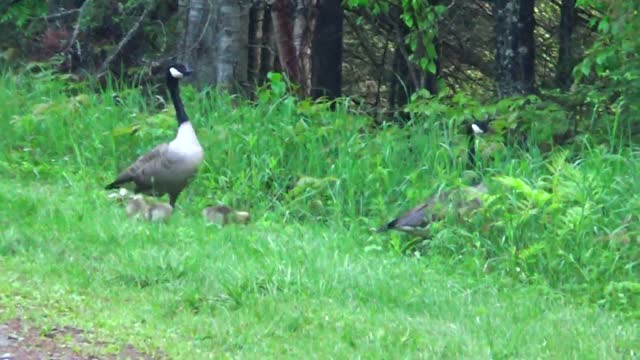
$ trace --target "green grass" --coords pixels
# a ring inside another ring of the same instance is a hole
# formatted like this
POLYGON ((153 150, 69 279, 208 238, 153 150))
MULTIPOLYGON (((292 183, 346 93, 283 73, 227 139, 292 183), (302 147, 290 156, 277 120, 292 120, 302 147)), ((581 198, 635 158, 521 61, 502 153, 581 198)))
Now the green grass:
POLYGON ((25 316, 38 324, 72 324, 95 331, 95 337, 113 339, 118 346, 128 341, 149 351, 160 348, 175 358, 219 358, 223 355, 244 358, 297 358, 310 356, 318 358, 416 358, 501 358, 622 358, 638 351, 639 328, 634 322, 589 306, 577 306, 549 288, 522 285, 498 276, 477 276, 450 266, 442 259, 409 259, 383 251, 362 251, 369 235, 355 230, 310 224, 277 226, 263 220, 246 227, 219 228, 205 225, 189 203, 165 225, 131 220, 99 190, 83 186, 67 187, 61 184, 18 183, 4 178, 0 180, 3 225, 1 246, 0 303, 9 310, 2 317, 25 316))
POLYGON ((464 171, 466 139, 459 134, 462 115, 441 118, 425 115, 405 127, 386 125, 376 130, 369 119, 354 112, 347 101, 337 103, 337 111, 271 91, 260 92, 254 104, 211 92, 183 91, 186 106, 207 154, 195 182, 185 192, 168 224, 154 224, 127 219, 122 206, 108 199, 103 187, 123 166, 155 144, 170 139, 176 130, 172 110, 161 110, 151 95, 164 92, 151 87, 133 88, 113 84, 104 91, 46 72, 31 74, 5 71, 0 74, 0 141, 0 302, 1 317, 22 316, 43 327, 71 324, 94 331, 96 338, 114 340, 111 351, 128 342, 152 352, 160 349, 175 358, 263 357, 372 358, 630 358, 639 354, 640 248, 639 244, 640 170, 636 148, 613 151, 585 139, 569 150, 559 148, 550 154, 506 148, 493 152, 493 159, 482 158, 478 171, 491 188, 485 207, 462 224, 452 219, 434 227, 433 240, 417 244, 398 234, 373 235, 367 230, 386 221, 438 189, 455 186, 471 174, 464 171), (251 225, 220 228, 205 225, 199 214, 203 206, 218 200, 252 213, 251 225), (114 91, 124 100, 121 106, 113 102, 114 91))

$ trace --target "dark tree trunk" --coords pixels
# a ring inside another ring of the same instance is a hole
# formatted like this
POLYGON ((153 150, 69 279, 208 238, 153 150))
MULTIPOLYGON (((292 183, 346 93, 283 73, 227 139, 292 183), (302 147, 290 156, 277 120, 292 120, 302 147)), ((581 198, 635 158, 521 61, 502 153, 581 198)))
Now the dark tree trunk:
POLYGON ((409 96, 413 88, 412 83, 409 79, 409 71, 407 61, 399 48, 395 48, 392 64, 392 70, 390 82, 389 101, 389 105, 392 109, 396 109, 402 107, 408 102, 409 96))
POLYGON ((439 40, 439 37, 435 37, 433 41, 434 41, 434 45, 436 49, 436 58, 434 59, 436 68, 436 72, 434 73, 426 72, 426 77, 425 88, 432 94, 438 94, 438 79, 441 75, 441 69, 442 71, 441 62, 442 46, 439 40))
POLYGON ((261 84, 265 82, 268 72, 274 70, 274 61, 276 52, 277 52, 273 45, 273 40, 274 32, 270 9, 266 8, 263 14, 263 19, 261 33, 262 33, 261 46, 259 74, 258 83, 261 84))
POLYGON ((556 83, 559 88, 564 89, 569 89, 573 82, 572 73, 575 62, 573 51, 573 32, 576 21, 576 0, 562 0, 560 25, 559 34, 559 54, 556 73, 556 83))
POLYGON ((535 42, 534 33, 535 21, 534 16, 535 0, 521 0, 520 8, 518 30, 518 63, 520 67, 519 74, 519 82, 520 92, 524 94, 531 94, 535 92, 535 42))
POLYGON ((248 74, 247 79, 249 84, 253 85, 257 84, 259 77, 259 73, 261 65, 260 61, 262 57, 262 34, 265 10, 264 9, 264 3, 260 2, 261 3, 254 3, 250 9, 249 22, 249 38, 248 61, 248 74))
POLYGON ((534 0, 495 0, 493 9, 495 18, 496 52, 495 58, 496 64, 496 81, 499 97, 506 97, 516 95, 529 94, 534 91, 535 72, 534 61, 535 50, 533 34, 534 26, 533 7, 534 9, 534 0))
MULTIPOLYGON (((63 5, 61 0, 48 0, 48 15, 52 15, 57 14, 61 12, 63 8, 63 5)), ((61 23, 62 23, 59 18, 54 18, 56 19, 48 19, 47 21, 47 25, 48 29, 58 28, 62 27, 61 23)))
MULTIPOLYGON (((415 74, 419 82, 419 83, 412 91, 412 93, 419 88, 427 89, 432 94, 437 94, 437 78, 440 72, 440 49, 437 36, 433 40, 434 46, 436 50, 436 58, 431 60, 435 61, 436 68, 436 72, 434 73, 424 70, 419 66, 413 62, 409 62, 406 58, 407 65, 412 67, 415 74)), ((422 58, 426 56, 426 51, 423 43, 419 42, 416 50, 414 56, 418 59, 422 58)))
POLYGON ((342 72, 341 73, 342 59, 343 29, 343 11, 340 0, 320 0, 312 48, 312 88, 311 95, 315 98, 325 96, 331 99, 335 99, 341 95, 342 72))

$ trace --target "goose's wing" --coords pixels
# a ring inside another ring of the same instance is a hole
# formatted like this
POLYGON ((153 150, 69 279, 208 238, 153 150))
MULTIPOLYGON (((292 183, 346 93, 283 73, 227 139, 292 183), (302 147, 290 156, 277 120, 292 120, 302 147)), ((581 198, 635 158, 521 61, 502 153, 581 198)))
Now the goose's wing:
POLYGON ((136 185, 138 190, 142 190, 150 188, 152 187, 151 178, 154 173, 163 168, 165 168, 169 165, 166 158, 166 154, 168 151, 169 145, 165 143, 157 146, 149 152, 141 156, 132 164, 118 175, 116 179, 111 184, 107 185, 106 189, 112 189, 118 187, 119 185, 133 181, 136 185))
POLYGON ((432 196, 425 201, 417 206, 407 211, 390 222, 378 229, 379 232, 394 229, 408 232, 412 232, 426 228, 429 224, 442 218, 444 209, 447 201, 450 195, 450 192, 443 192, 432 196))
POLYGON ((427 219, 425 219, 425 209, 432 204, 428 201, 415 207, 399 216, 390 222, 378 229, 379 232, 381 232, 392 229, 396 229, 400 230, 406 228, 414 228, 423 227, 428 224, 427 219))

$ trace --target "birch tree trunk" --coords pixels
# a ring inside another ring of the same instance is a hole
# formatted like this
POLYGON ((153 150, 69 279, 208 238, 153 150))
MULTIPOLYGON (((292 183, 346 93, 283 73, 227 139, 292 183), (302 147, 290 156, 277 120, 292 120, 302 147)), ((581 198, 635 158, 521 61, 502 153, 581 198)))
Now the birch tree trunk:
POLYGON ((250 2, 242 0, 218 0, 219 8, 218 24, 216 33, 217 37, 217 47, 215 60, 216 74, 216 84, 224 87, 230 90, 237 86, 246 86, 247 82, 248 54, 249 18, 250 2))
POLYGON ((294 45, 298 62, 299 76, 299 83, 301 86, 301 95, 306 96, 310 96, 311 86, 311 72, 312 62, 311 57, 313 40, 315 29, 317 10, 317 0, 296 0, 295 21, 294 20, 293 37, 294 45))
POLYGON ((194 80, 200 85, 215 85, 217 82, 217 75, 218 73, 216 65, 217 53, 215 27, 217 20, 217 0, 190 0, 187 15, 187 20, 184 44, 184 54, 180 57, 192 67, 198 71, 194 71, 194 80))

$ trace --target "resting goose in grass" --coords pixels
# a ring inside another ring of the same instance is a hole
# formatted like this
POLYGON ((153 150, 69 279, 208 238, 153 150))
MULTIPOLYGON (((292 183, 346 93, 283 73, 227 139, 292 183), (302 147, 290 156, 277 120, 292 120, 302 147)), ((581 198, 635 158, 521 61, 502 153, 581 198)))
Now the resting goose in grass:
POLYGON ((443 220, 452 212, 459 217, 463 217, 482 206, 481 196, 487 192, 487 187, 481 183, 476 185, 458 188, 440 193, 431 197, 425 202, 404 213, 395 219, 377 229, 378 232, 384 232, 388 230, 396 230, 408 233, 416 236, 425 237, 429 235, 429 227, 431 223, 443 220))
POLYGON ((169 67, 166 72, 166 81, 175 109, 178 125, 177 135, 173 141, 156 146, 153 150, 142 156, 121 173, 117 177, 111 184, 107 185, 105 189, 115 189, 124 184, 133 182, 135 186, 134 192, 159 197, 168 194, 171 208, 175 207, 176 200, 196 172, 203 159, 203 151, 192 125, 189 120, 180 97, 178 81, 193 72, 186 66, 181 64, 177 64, 169 67))
MULTIPOLYGON (((429 227, 431 223, 442 220, 449 214, 454 213, 459 217, 463 217, 482 206, 481 195, 487 193, 487 188, 483 183, 479 183, 473 186, 466 186, 443 192, 437 194, 432 196, 424 202, 401 215, 388 223, 377 229, 378 232, 384 232, 388 230, 396 230, 405 232, 416 236, 425 237, 429 235, 429 227)), ((468 155, 468 160, 473 166, 475 163, 475 136, 488 132, 488 124, 485 122, 474 122, 469 126, 468 133, 470 137, 468 155)))

